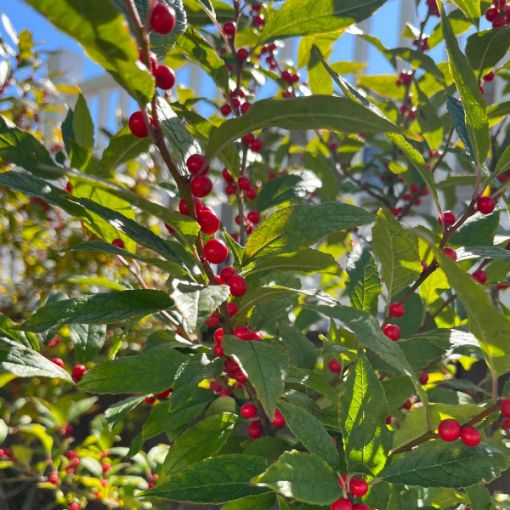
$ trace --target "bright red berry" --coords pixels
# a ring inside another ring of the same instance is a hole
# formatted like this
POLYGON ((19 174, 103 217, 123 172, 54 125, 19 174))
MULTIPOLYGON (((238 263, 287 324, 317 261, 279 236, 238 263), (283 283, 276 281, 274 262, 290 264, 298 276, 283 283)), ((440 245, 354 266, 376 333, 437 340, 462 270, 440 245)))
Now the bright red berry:
POLYGON ((230 22, 226 22, 223 26, 223 33, 229 38, 231 38, 235 36, 236 32, 236 24, 233 22, 228 21, 230 22))
POLYGON ((236 326, 233 330, 233 335, 242 340, 251 340, 253 334, 252 330, 248 327, 243 325, 238 325, 240 326, 236 326))
POLYGON ((263 434, 263 430, 260 421, 256 420, 258 421, 252 421, 248 426, 248 434, 251 439, 256 439, 260 438, 263 434))
POLYGON ((506 398, 501 402, 500 407, 501 412, 505 417, 510 418, 510 398, 506 398))
POLYGON ((441 224, 445 223, 443 224, 448 227, 454 225, 456 221, 456 217, 454 213, 451 211, 444 211, 443 216, 442 220, 440 216, 439 221, 439 223, 441 224))
POLYGON ((336 373, 340 373, 342 368, 340 363, 335 359, 331 359, 328 363, 328 368, 331 372, 336 373))
POLYGON ((152 30, 157 33, 161 35, 165 35, 170 33, 174 29, 176 22, 175 12, 173 8, 167 4, 158 2, 154 7, 151 14, 150 21, 150 25, 152 30))
POLYGON ((207 235, 213 235, 219 228, 221 223, 218 217, 212 209, 205 208, 197 212, 197 220, 201 227, 202 232, 207 235))
POLYGON ((228 304, 227 302, 227 307, 228 313, 230 317, 234 316, 238 311, 238 307, 235 303, 229 302, 228 304))
POLYGON ((485 197, 480 197, 477 202, 477 209, 480 213, 485 214, 489 214, 493 212, 495 208, 496 204, 496 202, 493 198, 488 196, 483 196, 485 197))
POLYGON ((438 432, 439 436, 443 441, 450 442, 456 441, 460 437, 461 433, 461 427, 457 420, 451 419, 446 419, 441 421, 438 428, 438 432))
POLYGON ((258 414, 258 410, 256 406, 254 404, 250 403, 246 403, 241 406, 240 411, 241 416, 245 419, 250 419, 256 417, 258 414))
POLYGON ((225 266, 227 267, 222 268, 220 272, 220 276, 222 280, 226 283, 236 274, 236 272, 234 268, 230 266, 225 266))
POLYGON ((353 507, 353 510, 370 510, 370 509, 367 505, 360 503, 359 504, 355 504, 353 507))
POLYGON ((224 351, 221 345, 217 344, 213 346, 213 352, 216 357, 223 357, 224 355, 224 351))
POLYGON ((473 447, 478 445, 481 440, 481 436, 479 431, 475 427, 469 426, 463 426, 461 432, 461 439, 463 443, 467 446, 473 447))
POLYGON ((144 138, 148 136, 149 132, 147 125, 145 121, 143 113, 140 111, 135 111, 129 118, 128 123, 131 133, 135 136, 139 138, 144 138))
POLYGON ((457 254, 455 250, 447 247, 443 249, 443 253, 449 258, 453 261, 456 262, 457 260, 457 254))
POLYGON ((190 173, 194 175, 199 173, 203 174, 207 174, 209 170, 209 166, 204 156, 199 154, 193 154, 187 158, 186 162, 186 166, 190 172, 190 173))
POLYGON ((176 80, 175 74, 172 69, 165 65, 161 65, 156 68, 154 72, 154 75, 157 87, 163 90, 167 90, 171 89, 174 85, 176 80))
POLYGON ((352 494, 358 497, 363 497, 368 491, 368 486, 367 482, 362 479, 354 477, 353 476, 350 480, 349 485, 349 489, 352 494))
POLYGON ((383 331, 384 335, 391 339, 392 341, 396 341, 399 340, 400 336, 400 328, 398 325, 390 324, 386 324, 383 329, 383 331))
POLYGON ((59 479, 58 474, 54 472, 55 473, 51 473, 48 478, 49 483, 54 484, 52 485, 56 485, 59 483, 59 479))
POLYGON ((419 379, 419 381, 421 385, 423 385, 427 384, 429 379, 429 375, 428 372, 424 371, 420 374, 419 379))
POLYGON ((204 246, 204 256, 207 261, 211 263, 217 264, 221 264, 227 259, 228 255, 228 249, 226 245, 220 240, 216 239, 210 239, 204 246))
POLYGON ((243 296, 246 292, 248 287, 245 279, 241 276, 237 275, 232 275, 227 283, 230 289, 231 294, 235 297, 239 297, 243 296))
POLYGON ((213 338, 214 336, 214 340, 217 344, 221 344, 224 338, 225 334, 224 329, 222 328, 218 328, 214 333, 213 338))
POLYGON ((473 278, 478 282, 483 285, 484 284, 487 282, 488 277, 487 273, 483 270, 481 269, 477 269, 472 275, 473 278))
POLYGON ((73 368, 72 373, 72 378, 75 383, 79 382, 87 372, 87 368, 82 364, 78 364, 73 368))
POLYGON ((353 506, 351 502, 347 499, 345 498, 341 498, 331 503, 330 508, 330 510, 353 510, 353 506))
POLYGON ((64 368, 64 363, 62 359, 57 357, 54 357, 53 359, 52 357, 50 361, 61 368, 64 368))
POLYGON ((191 181, 190 185, 192 194, 197 197, 203 198, 210 194, 213 188, 213 184, 211 179, 206 175, 196 175, 191 181))
POLYGON ((68 510, 80 510, 80 506, 77 502, 73 502, 69 505, 68 510))
POLYGON ((401 317, 405 315, 405 307, 403 303, 399 302, 394 302, 396 303, 391 303, 389 307, 389 315, 392 317, 401 317))
POLYGON ((275 428, 282 428, 285 426, 286 422, 285 418, 282 414, 277 408, 275 412, 273 420, 273 424, 275 428))

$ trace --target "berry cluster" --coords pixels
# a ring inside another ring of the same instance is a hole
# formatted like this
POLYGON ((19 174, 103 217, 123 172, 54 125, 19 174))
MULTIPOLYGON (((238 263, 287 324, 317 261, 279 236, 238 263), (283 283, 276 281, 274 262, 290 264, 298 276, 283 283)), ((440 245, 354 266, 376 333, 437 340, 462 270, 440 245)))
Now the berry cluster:
MULTIPOLYGON (((259 439, 264 433, 262 424, 259 418, 259 412, 257 406, 254 404, 249 402, 244 404, 240 408, 240 413, 243 418, 250 421, 248 427, 248 434, 251 439, 259 439)), ((272 423, 275 428, 278 429, 285 427, 286 421, 280 410, 276 408, 272 423)))
POLYGON ((481 437, 480 432, 474 427, 467 425, 462 427, 457 420, 451 419, 446 419, 441 421, 438 428, 438 435, 443 441, 450 442, 454 442, 460 438, 465 445, 472 447, 477 445, 480 443, 481 437))
MULTIPOLYGON (((343 473, 338 482, 339 487, 341 488, 346 496, 350 495, 354 497, 362 498, 367 494, 369 487, 366 481, 361 478, 353 476, 349 478, 343 473)), ((365 503, 353 503, 349 497, 342 497, 333 502, 330 506, 330 510, 371 510, 365 503)))
MULTIPOLYGON (((87 368, 82 364, 78 364, 73 367, 71 372, 71 376, 74 382, 77 383, 80 381, 87 372, 87 368)), ((52 357, 50 361, 61 368, 65 367, 64 361, 58 357, 52 357)), ((53 343, 50 347, 57 345, 56 343, 53 343)))
POLYGON ((507 5, 507 0, 493 0, 492 5, 485 11, 485 16, 488 21, 492 23, 492 27, 495 28, 506 27, 504 26, 510 25, 510 5, 507 5))

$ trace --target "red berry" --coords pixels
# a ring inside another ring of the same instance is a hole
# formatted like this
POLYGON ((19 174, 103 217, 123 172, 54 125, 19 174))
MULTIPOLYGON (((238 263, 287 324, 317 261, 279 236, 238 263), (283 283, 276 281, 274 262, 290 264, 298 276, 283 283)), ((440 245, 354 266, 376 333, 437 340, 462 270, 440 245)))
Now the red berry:
POLYGON ((399 302, 396 302, 389 305, 389 315, 392 317, 401 317, 405 315, 405 307, 403 303, 399 302))
POLYGON ((457 259, 457 254, 455 250, 447 247, 443 249, 443 253, 449 258, 455 262, 457 259))
POLYGON ((51 473, 48 478, 48 480, 51 484, 56 485, 59 483, 59 478, 57 473, 51 473))
POLYGON ((331 359, 328 363, 328 368, 331 372, 336 373, 340 373, 342 368, 340 363, 336 360, 335 359, 331 359))
POLYGON ((499 13, 498 9, 496 7, 492 6, 488 8, 485 13, 485 16, 488 21, 493 22, 497 17, 499 13))
POLYGON ((359 497, 363 497, 368 491, 368 486, 367 482, 362 479, 354 477, 352 477, 349 483, 349 488, 351 493, 356 496, 359 497))
POLYGON ((226 245, 220 240, 216 239, 210 239, 204 246, 204 256, 207 261, 211 263, 218 264, 224 263, 228 256, 228 249, 226 245))
POLYGON ((224 351, 221 345, 217 344, 213 347, 213 352, 216 357, 223 357, 224 355, 224 351))
POLYGON ((163 400, 169 397, 172 392, 173 392, 173 388, 169 388, 161 392, 156 393, 155 396, 156 397, 160 400, 163 400))
POLYGON ((230 288, 230 291, 233 297, 241 297, 246 293, 247 289, 247 284, 245 279, 241 276, 237 275, 232 275, 229 279, 227 283, 230 288))
POLYGON ((204 175, 196 175, 191 181, 191 191, 194 196, 201 198, 205 197, 210 194, 213 188, 213 184, 211 180, 208 176, 204 175))
POLYGON ((330 510, 353 510, 353 506, 351 502, 347 499, 345 498, 341 498, 331 503, 330 508, 330 510))
POLYGON ((370 509, 367 505, 360 503, 361 504, 356 504, 353 506, 353 510, 370 510, 370 509))
POLYGON ((227 117, 231 113, 232 109, 230 105, 226 103, 220 107, 220 110, 223 116, 227 117))
POLYGON ((217 344, 221 344, 224 338, 225 334, 224 329, 222 328, 218 328, 214 333, 213 338, 214 336, 214 340, 217 344))
POLYGON ((273 420, 273 424, 275 428, 282 428, 286 425, 286 421, 284 417, 281 412, 277 409, 275 409, 275 412, 273 420))
POLYGON ((143 113, 140 111, 135 111, 129 118, 128 123, 131 133, 135 136, 139 138, 144 138, 148 136, 149 132, 147 125, 145 121, 143 113))
POLYGON ((504 418, 501 423, 501 427, 506 430, 510 429, 510 418, 504 418))
POLYGON ((65 457, 70 460, 73 459, 77 458, 78 455, 76 451, 74 450, 69 450, 65 452, 65 457))
POLYGON ((461 433, 461 427, 457 420, 451 419, 446 419, 441 421, 438 428, 438 432, 439 436, 443 441, 450 442, 456 441, 460 437, 461 433))
POLYGON ((102 465, 102 470, 104 474, 108 473, 111 469, 111 463, 107 462, 104 462, 102 465))
POLYGON ((248 133, 242 137, 243 142, 244 142, 249 145, 255 140, 255 136, 251 133, 248 133))
POLYGON ((238 60, 242 62, 247 60, 249 56, 249 52, 248 50, 244 48, 240 48, 236 53, 238 60))
POLYGON ((383 331, 384 335, 391 339, 392 341, 396 341, 399 340, 400 336, 400 327, 397 325, 392 324, 388 324, 384 326, 383 331))
POLYGON ((492 82, 494 80, 495 76, 495 75, 494 71, 490 71, 490 72, 486 74, 483 78, 485 82, 492 82))
POLYGON ((241 112, 244 114, 246 114, 249 110, 251 107, 251 103, 247 102, 244 102, 241 106, 241 112))
POLYGON ((238 311, 238 307, 235 303, 229 302, 228 304, 227 302, 227 307, 228 313, 230 317, 234 316, 238 311))
POLYGON ((263 434, 263 430, 260 421, 252 421, 248 426, 248 434, 251 439, 256 439, 260 438, 263 434))
POLYGON ((461 439, 463 443, 467 446, 473 447, 478 445, 481 440, 481 436, 479 431, 475 428, 471 426, 464 426, 461 431, 461 439))
POLYGON ((409 399, 407 399, 402 406, 402 409, 406 410, 410 410, 413 406, 413 401, 409 399))
POLYGON ((258 411, 256 406, 254 404, 250 403, 246 403, 241 406, 240 411, 241 416, 245 419, 250 419, 255 417, 258 415, 258 411))
POLYGON ((225 187, 225 193, 228 195, 234 195, 236 192, 236 185, 234 184, 230 184, 225 187))
POLYGON ((251 200, 253 200, 255 199, 257 195, 257 191, 252 187, 250 187, 247 191, 246 193, 246 197, 251 200))
MULTIPOLYGON (((189 215, 189 210, 186 202, 184 198, 179 201, 179 212, 184 215, 189 215)), ((197 213, 204 209, 204 204, 197 198, 193 198, 193 202, 195 210, 196 214, 197 213)))
POLYGON ((443 216, 442 220, 440 216, 439 221, 439 222, 442 226, 443 222, 447 227, 454 225, 456 221, 456 217, 454 213, 451 211, 445 211, 443 212, 443 216))
POLYGON ((234 181, 234 179, 227 168, 224 168, 222 171, 222 175, 224 180, 228 183, 233 183, 234 181))
POLYGON ((222 280, 226 283, 236 274, 236 272, 234 268, 230 266, 228 266, 223 268, 220 272, 220 276, 222 280))
POLYGON ((240 325, 235 327, 233 331, 233 335, 242 340, 251 340, 252 338, 253 333, 251 329, 246 326, 240 325))
POLYGON ((50 361, 61 368, 64 368, 64 363, 62 359, 57 357, 54 357, 53 359, 52 357, 50 361))
POLYGON ((473 278, 482 285, 486 283, 488 278, 487 274, 484 270, 478 269, 472 275, 473 278))
POLYGON ((248 220, 255 225, 257 225, 260 221, 260 215, 258 211, 250 211, 247 215, 248 220))
POLYGON ((69 505, 68 510, 80 510, 80 506, 77 502, 73 502, 69 505))
MULTIPOLYGON (((197 220, 201 227, 202 232, 207 235, 212 235, 219 229, 220 225, 220 221, 218 217, 215 212, 210 209, 205 209, 205 208, 197 213, 197 220)), ((201 177, 200 175, 196 178, 201 177)))
POLYGON ((244 176, 240 176, 238 179, 238 185, 241 190, 247 190, 249 189, 251 185, 249 180, 248 178, 244 176))
POLYGON ((154 404, 156 400, 155 397, 150 396, 146 397, 145 396, 144 402, 149 405, 153 405, 154 404))
POLYGON ((250 145, 251 150, 255 152, 260 152, 263 146, 263 142, 259 138, 255 138, 250 145))
POLYGON ((500 407, 501 412, 505 417, 510 418, 510 398, 506 398, 501 402, 500 407))
POLYGON ((495 200, 490 197, 486 196, 484 197, 480 197, 477 202, 477 209, 480 213, 485 214, 489 214, 493 212, 495 208, 496 204, 495 200))
POLYGON ((73 368, 72 373, 72 378, 75 383, 79 382, 86 373, 87 372, 87 368, 82 364, 78 364, 73 368))
POLYGON ((204 156, 199 154, 194 154, 189 156, 186 161, 186 165, 191 174, 195 175, 199 173, 203 174, 207 174, 209 170, 209 166, 204 156))
POLYGON ((156 3, 152 11, 150 19, 150 25, 152 30, 157 33, 161 35, 165 35, 170 33, 174 29, 176 22, 175 12, 172 7, 164 3, 156 3))
POLYGON ((226 22, 223 26, 223 33, 229 38, 231 38, 235 36, 236 32, 236 24, 233 22, 228 21, 230 22, 226 22))
POLYGON ((164 65, 160 65, 162 66, 158 66, 154 72, 154 75, 157 87, 163 90, 169 90, 174 86, 176 79, 175 75, 172 69, 164 65))
POLYGON ((419 381, 421 385, 426 385, 429 379, 429 375, 428 372, 424 371, 420 374, 419 379, 419 381))

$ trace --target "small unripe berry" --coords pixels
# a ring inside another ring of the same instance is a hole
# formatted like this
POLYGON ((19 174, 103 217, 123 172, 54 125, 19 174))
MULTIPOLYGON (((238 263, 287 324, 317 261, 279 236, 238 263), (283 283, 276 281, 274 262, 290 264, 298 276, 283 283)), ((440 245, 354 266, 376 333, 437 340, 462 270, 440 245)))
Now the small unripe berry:
POLYGON ((258 415, 258 411, 256 406, 254 404, 250 403, 246 403, 241 406, 240 411, 241 416, 245 419, 250 419, 255 417, 258 415))
POLYGON ((133 135, 139 138, 144 138, 148 136, 149 132, 148 128, 145 121, 143 113, 140 111, 136 111, 129 117, 128 124, 130 130, 133 135))
POLYGON ((336 373, 340 373, 342 368, 340 363, 335 359, 331 359, 328 363, 328 368, 331 372, 336 373))
POLYGON ((399 302, 394 302, 396 303, 391 303, 389 307, 389 315, 392 317, 401 317, 405 315, 405 307, 403 303, 399 302))
POLYGON ((495 208, 496 204, 495 200, 492 197, 486 196, 482 197, 480 197, 477 202, 477 209, 480 213, 485 214, 489 214, 493 212, 495 208))
POLYGON ((228 249, 226 245, 220 240, 216 239, 210 239, 204 246, 204 256, 207 261, 211 263, 217 264, 221 264, 227 259, 228 255, 228 249))
POLYGON ((479 431, 475 428, 471 426, 464 426, 461 431, 461 439, 463 443, 467 446, 473 447, 478 445, 481 440, 481 436, 479 431))
POLYGON ((441 421, 438 428, 438 432, 439 436, 443 441, 450 442, 456 441, 460 437, 461 433, 461 427, 457 420, 451 419, 446 419, 441 421))
POLYGON ((167 4, 158 2, 154 7, 151 13, 150 22, 150 26, 153 31, 161 35, 165 35, 170 33, 174 29, 176 22, 175 12, 173 8, 167 4))
POLYGON ((367 482, 362 479, 354 477, 352 477, 349 483, 349 488, 351 493, 356 496, 359 497, 363 497, 368 491, 368 486, 367 482))
POLYGON ((398 325, 390 324, 386 324, 383 329, 383 331, 384 335, 388 337, 390 340, 395 341, 399 340, 400 336, 400 328, 398 325))

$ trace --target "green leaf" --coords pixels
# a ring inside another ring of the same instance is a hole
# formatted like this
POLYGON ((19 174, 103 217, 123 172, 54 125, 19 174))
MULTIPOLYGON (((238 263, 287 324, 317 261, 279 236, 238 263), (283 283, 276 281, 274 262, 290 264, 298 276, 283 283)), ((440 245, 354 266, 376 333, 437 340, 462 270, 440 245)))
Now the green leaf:
POLYGON ((53 167, 55 164, 44 146, 30 133, 20 130, 0 115, 0 157, 7 162, 23 168, 36 176, 50 179, 54 179, 58 178, 58 174, 56 174, 46 167, 53 167))
POLYGON ((74 140, 82 147, 88 150, 92 150, 94 143, 94 126, 86 101, 82 94, 79 94, 72 117, 72 125, 74 136, 74 140))
POLYGON ((144 396, 136 396, 132 397, 129 397, 109 406, 105 411, 105 418, 108 425, 111 430, 114 425, 120 421, 125 419, 129 412, 135 408, 144 401, 144 396))
POLYGON ((109 144, 103 152, 101 162, 106 171, 110 174, 121 165, 131 160, 148 151, 152 141, 148 138, 138 138, 131 134, 127 128, 124 128, 109 139, 109 144))
POLYGON ((259 39, 265 42, 276 39, 282 39, 294 36, 321 34, 343 28, 362 21, 370 16, 380 7, 384 4, 386 0, 366 0, 361 3, 357 0, 330 0, 317 3, 313 0, 287 0, 282 7, 277 10, 270 11, 264 28, 259 39))
POLYGON ((387 287, 389 296, 393 296, 403 290, 417 279, 423 270, 418 249, 418 238, 408 229, 395 219, 388 210, 379 210, 372 232, 374 252, 381 263, 385 286, 387 287))
POLYGON ((164 479, 171 478, 176 474, 194 464, 205 459, 213 456, 222 449, 230 437, 237 421, 237 416, 230 413, 219 413, 208 417, 180 435, 170 448, 163 465, 162 472, 164 479))
POLYGON ((341 398, 340 421, 347 465, 350 472, 363 472, 375 475, 381 471, 386 462, 389 443, 389 436, 385 421, 388 411, 388 406, 383 387, 379 380, 377 375, 363 351, 359 350, 357 359, 354 367, 350 372, 341 398))
POLYGON ((500 223, 500 212, 496 211, 495 213, 487 215, 476 214, 470 217, 455 233, 451 238, 450 242, 455 245, 465 246, 469 247, 474 246, 485 246, 488 248, 492 245, 495 235, 500 223))
POLYGON ((452 25, 448 17, 443 12, 443 33, 447 48, 449 65, 450 71, 460 94, 465 112, 465 119, 468 133, 473 146, 475 161, 479 166, 484 162, 488 154, 490 146, 490 140, 485 101, 480 91, 478 81, 466 56, 461 52, 457 38, 453 30, 452 25))
POLYGON ((294 435, 310 453, 314 454, 325 461, 334 468, 338 465, 338 454, 331 438, 321 422, 312 414, 304 408, 295 404, 286 402, 280 402, 278 406, 286 420, 286 424, 294 435))
POLYGON ((431 245, 439 262, 451 285, 455 290, 467 313, 470 327, 473 334, 477 337, 491 367, 493 367, 498 375, 502 375, 510 370, 510 353, 507 347, 510 330, 510 321, 496 308, 482 286, 476 283, 473 278, 447 257, 442 251, 431 245))
POLYGON ((447 108, 457 133, 468 153, 472 161, 476 163, 476 154, 467 129, 465 117, 465 112, 461 102, 453 97, 448 96, 447 101, 447 108))
POLYGON ((288 253, 313 244, 325 236, 338 230, 367 224, 373 221, 373 215, 360 208, 346 204, 333 202, 327 202, 319 205, 299 205, 291 206, 280 209, 264 220, 250 236, 245 246, 244 259, 244 264, 256 257, 283 252, 288 253))
POLYGON ((171 307, 173 303, 166 293, 160 291, 143 289, 106 293, 102 293, 49 303, 41 308, 25 322, 22 328, 27 331, 41 332, 67 324, 106 324, 120 321, 136 319, 171 307))
POLYGON ((503 153, 499 156, 496 167, 494 176, 496 176, 500 175, 506 171, 510 169, 510 145, 504 149, 503 153))
POLYGON ((221 510, 272 510, 273 508, 275 497, 273 494, 260 494, 262 495, 249 496, 230 502, 223 506, 221 510))
POLYGON ((465 15, 466 17, 471 19, 477 22, 481 15, 480 2, 479 0, 452 0, 452 3, 456 4, 459 8, 465 15))
POLYGON ((332 469, 322 460, 314 455, 295 451, 285 452, 285 453, 263 473, 255 478, 253 482, 261 486, 268 487, 283 496, 307 503, 322 505, 328 505, 341 496, 337 478, 332 469))
POLYGON ((181 314, 191 333, 201 327, 205 321, 222 303, 226 301, 230 294, 230 288, 226 285, 203 286, 180 283, 174 290, 171 296, 175 303, 177 309, 181 314))
POLYGON ((74 345, 76 354, 79 361, 83 363, 94 360, 104 344, 106 337, 106 326, 103 324, 73 324, 70 329, 71 335, 71 339, 74 345))
POLYGON ((144 103, 148 102, 154 93, 154 81, 148 71, 141 68, 138 63, 138 52, 135 40, 131 35, 124 17, 115 7, 110 0, 88 0, 85 9, 81 0, 27 0, 27 2, 59 29, 79 42, 89 57, 111 74, 116 81, 136 99, 144 103))
POLYGON ((143 496, 153 496, 175 501, 210 504, 221 503, 264 492, 264 489, 251 485, 250 480, 265 469, 266 463, 263 458, 239 454, 234 454, 214 457, 194 464, 172 475, 171 479, 158 484, 154 489, 142 493, 143 496))
POLYGON ((261 402, 268 416, 273 417, 275 410, 277 401, 283 392, 285 380, 289 364, 288 356, 282 346, 268 342, 256 341, 243 341, 232 337, 226 336, 223 342, 223 346, 224 350, 227 355, 235 355, 240 362, 242 368, 255 388, 257 395, 261 402))
POLYGON ((248 267, 245 272, 250 275, 263 271, 290 271, 294 273, 311 274, 323 273, 330 274, 338 274, 339 266, 332 255, 310 248, 306 248, 294 253, 283 253, 279 255, 265 257, 261 259, 256 259, 253 265, 248 267))
POLYGON ((25 378, 38 377, 43 377, 56 378, 71 382, 71 378, 67 372, 37 352, 14 341, 4 338, 0 338, 0 372, 7 372, 16 376, 25 378))
POLYGON ((297 199, 297 193, 296 188, 302 180, 302 177, 296 174, 287 174, 265 182, 260 192, 257 197, 256 202, 257 210, 261 212, 267 209, 288 201, 297 199))
POLYGON ((252 312, 253 308, 262 303, 275 302, 274 305, 280 304, 284 302, 286 297, 292 296, 297 290, 274 285, 270 286, 255 286, 249 289, 247 293, 242 298, 238 312, 236 314, 235 318, 237 322, 241 321, 252 312))
POLYGON ((253 104, 247 114, 235 119, 227 120, 219 127, 212 130, 206 153, 209 160, 226 147, 247 133, 260 129, 275 127, 291 130, 312 129, 327 129, 350 133, 400 132, 400 128, 391 122, 373 113, 350 99, 330 96, 315 95, 290 99, 268 99, 259 101, 253 104))
POLYGON ((382 290, 381 282, 375 261, 369 249, 359 244, 355 246, 348 259, 346 268, 349 279, 347 286, 347 291, 349 295, 352 306, 356 309, 376 315, 377 309, 378 298, 382 290))
POLYGON ((501 27, 497 30, 491 29, 474 33, 468 39, 466 49, 466 54, 472 67, 477 71, 480 77, 485 70, 492 69, 499 61, 507 55, 510 44, 510 27, 501 27))
POLYGON ((411 486, 464 488, 480 483, 487 483, 495 479, 504 471, 510 467, 510 462, 508 454, 491 445, 483 443, 475 447, 466 447, 461 442, 451 443, 435 441, 422 444, 413 450, 394 457, 385 470, 380 474, 380 478, 390 483, 410 485, 411 486))
POLYGON ((123 357, 115 360, 110 360, 99 364, 87 372, 79 384, 80 388, 85 391, 95 393, 124 394, 133 393, 146 394, 160 392, 170 387, 178 369, 185 359, 184 355, 166 345, 159 348, 155 348, 137 355, 123 357))
POLYGON ((317 360, 317 351, 313 344, 300 329, 289 325, 287 322, 283 322, 280 328, 280 333, 282 342, 297 367, 312 369, 314 368, 317 360))

